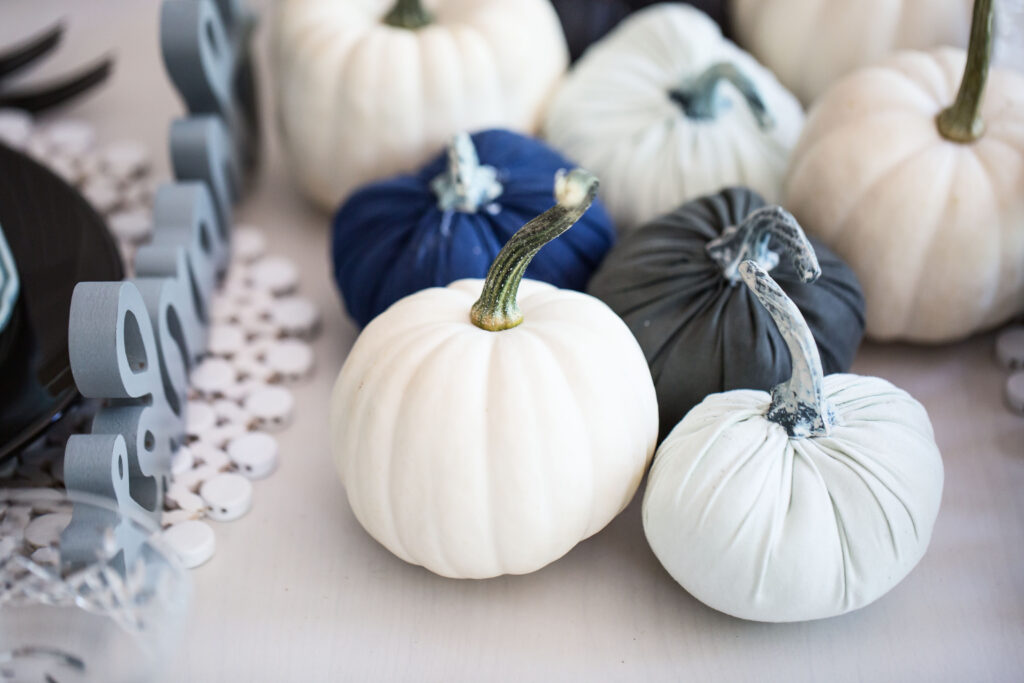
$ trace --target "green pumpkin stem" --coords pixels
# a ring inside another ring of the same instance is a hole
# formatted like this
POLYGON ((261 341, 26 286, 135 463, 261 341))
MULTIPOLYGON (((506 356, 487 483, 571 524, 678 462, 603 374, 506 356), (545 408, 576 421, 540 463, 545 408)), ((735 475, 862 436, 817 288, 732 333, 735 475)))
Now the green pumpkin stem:
POLYGON ((579 220, 593 202, 598 188, 598 179, 585 170, 577 168, 567 173, 560 171, 555 177, 555 196, 557 204, 519 229, 498 253, 487 274, 480 297, 472 307, 470 317, 474 325, 488 331, 500 331, 518 326, 524 320, 517 302, 518 288, 529 263, 543 246, 563 233, 579 220))
POLYGON ((384 23, 397 28, 413 30, 421 28, 433 22, 434 16, 423 7, 421 0, 397 0, 392 8, 383 18, 384 23))
POLYGON ((789 258, 802 282, 813 282, 820 276, 821 270, 813 248, 797 221, 789 212, 778 206, 765 206, 752 212, 737 226, 730 226, 717 238, 709 242, 706 247, 709 257, 720 265, 724 277, 734 284, 740 280, 739 265, 748 259, 756 261, 764 270, 769 271, 778 265, 780 255, 768 247, 774 238, 783 254, 789 258))
POLYGON ((502 185, 497 179, 497 172, 495 168, 481 164, 471 137, 466 133, 459 133, 453 137, 447 149, 448 165, 446 172, 440 174, 431 181, 431 188, 438 199, 438 207, 443 211, 453 210, 468 213, 475 213, 480 206, 488 204, 495 200, 503 191, 502 185))
POLYGON ((965 69, 956 99, 952 105, 940 112, 936 119, 937 127, 941 135, 948 140, 960 143, 971 143, 983 135, 985 127, 980 111, 984 91, 990 66, 993 37, 993 13, 992 0, 975 0, 969 44, 965 69))
POLYGON ((791 359, 792 373, 788 380, 771 388, 771 403, 767 416, 769 420, 783 426, 792 438, 828 435, 835 422, 834 410, 824 395, 824 377, 819 354, 814 338, 800 310, 764 269, 751 259, 740 264, 739 270, 741 277, 773 319, 787 346, 791 359))
POLYGON ((753 81, 730 62, 719 62, 709 67, 698 76, 687 79, 681 86, 670 90, 669 97, 682 107, 687 117, 698 120, 715 119, 729 102, 719 96, 718 89, 723 81, 728 81, 741 93, 756 118, 761 129, 768 130, 774 126, 774 121, 753 81))

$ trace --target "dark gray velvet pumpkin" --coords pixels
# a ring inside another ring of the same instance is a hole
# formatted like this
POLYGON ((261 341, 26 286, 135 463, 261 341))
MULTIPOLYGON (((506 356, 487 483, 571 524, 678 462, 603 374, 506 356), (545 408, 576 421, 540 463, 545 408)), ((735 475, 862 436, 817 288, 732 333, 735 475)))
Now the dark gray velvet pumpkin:
POLYGON ((785 342, 766 311, 739 278, 737 268, 742 259, 753 258, 768 271, 803 313, 817 344, 825 374, 848 371, 864 331, 864 298, 855 275, 828 247, 806 238, 790 214, 777 207, 767 208, 761 196, 744 188, 729 188, 720 193, 698 198, 626 235, 610 252, 590 283, 587 291, 604 301, 626 321, 644 350, 655 383, 659 404, 662 439, 689 410, 710 394, 740 388, 767 390, 790 376, 790 359, 785 342))

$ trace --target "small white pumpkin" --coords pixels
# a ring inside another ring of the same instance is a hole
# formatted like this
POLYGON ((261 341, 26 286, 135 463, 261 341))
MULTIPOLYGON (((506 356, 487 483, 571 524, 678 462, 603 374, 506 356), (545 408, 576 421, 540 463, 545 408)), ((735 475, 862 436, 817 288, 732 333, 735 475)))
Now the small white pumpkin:
POLYGON ((808 620, 838 615, 869 604, 901 581, 924 555, 938 511, 943 484, 943 466, 926 410, 908 394, 881 379, 842 374, 823 376, 815 342, 799 310, 757 262, 747 261, 740 266, 742 278, 768 310, 785 339, 792 358, 793 377, 768 392, 741 390, 711 395, 684 417, 658 449, 643 502, 643 525, 654 554, 679 584, 708 606, 740 618, 772 622, 808 620))
POLYGON ((335 462, 354 514, 369 534, 402 559, 447 577, 478 578, 532 572, 561 557, 580 541, 602 529, 632 499, 653 453, 659 425, 654 386, 643 354, 626 325, 603 302, 584 294, 521 278, 534 253, 580 218, 596 194, 596 178, 577 169, 556 182, 557 205, 521 228, 498 254, 486 280, 460 280, 444 288, 430 288, 400 300, 371 322, 357 340, 337 379, 330 409, 335 462))
POLYGON ((557 16, 547 0, 436 0, 422 4, 419 0, 279 0, 273 21, 278 117, 284 148, 296 181, 303 192, 325 209, 333 210, 353 189, 371 181, 413 170, 441 150, 449 138, 461 131, 496 127, 531 133, 537 130, 542 108, 567 65, 568 52, 557 16))
POLYGON ((949 48, 928 53, 902 52, 879 65, 857 71, 837 83, 815 107, 794 153, 786 181, 783 202, 807 230, 835 251, 856 272, 865 292, 868 336, 883 340, 900 339, 928 343, 951 341, 998 324, 1024 310, 1024 76, 1008 70, 989 69, 992 0, 979 0, 969 54, 949 48))
POLYGON ((816 99, 831 83, 852 70, 873 63, 899 49, 925 49, 946 45, 963 47, 967 43, 972 0, 730 0, 731 22, 738 41, 762 62, 774 71, 782 82, 806 104, 816 99))
POLYGON ((722 36, 717 24, 697 9, 683 4, 664 4, 636 12, 585 53, 555 95, 546 118, 544 134, 556 147, 602 177, 602 197, 619 229, 633 228, 673 209, 685 201, 733 185, 748 185, 771 203, 777 201, 789 154, 804 124, 801 106, 770 72, 722 36))

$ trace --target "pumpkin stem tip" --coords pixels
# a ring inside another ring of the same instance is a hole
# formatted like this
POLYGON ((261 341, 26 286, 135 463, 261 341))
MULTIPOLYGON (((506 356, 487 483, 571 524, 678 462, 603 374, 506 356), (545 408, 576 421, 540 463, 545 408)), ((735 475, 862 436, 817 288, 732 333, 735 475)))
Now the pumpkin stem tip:
POLYGON ((800 310, 775 281, 754 260, 746 260, 737 268, 743 280, 772 318, 789 351, 792 369, 790 378, 772 388, 770 405, 767 415, 767 419, 780 425, 794 438, 828 435, 835 422, 835 412, 824 393, 824 375, 816 342, 800 310))

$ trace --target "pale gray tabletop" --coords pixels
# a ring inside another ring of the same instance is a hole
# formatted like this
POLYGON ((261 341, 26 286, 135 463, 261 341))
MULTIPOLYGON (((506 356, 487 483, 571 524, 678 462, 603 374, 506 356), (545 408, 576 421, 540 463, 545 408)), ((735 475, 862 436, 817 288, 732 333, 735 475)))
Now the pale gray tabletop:
MULTIPOLYGON (((445 580, 395 558, 364 533, 350 512, 329 454, 328 399, 333 381, 356 335, 337 298, 329 271, 328 218, 308 208, 292 191, 273 135, 265 25, 261 27, 259 65, 267 128, 266 163, 255 191, 239 209, 238 220, 264 228, 273 251, 293 258, 301 268, 302 293, 315 299, 324 313, 324 332, 316 343, 317 369, 313 379, 298 387, 295 425, 279 435, 283 458, 277 474, 256 484, 254 508, 243 520, 215 525, 218 549, 210 563, 194 571, 195 603, 184 645, 166 679, 172 682, 387 680, 471 681, 575 680, 1024 681, 1024 418, 1010 414, 1001 401, 1005 373, 994 364, 992 335, 941 348, 867 345, 858 355, 854 372, 881 376, 908 390, 929 409, 945 463, 946 487, 931 546, 921 563, 901 585, 875 604, 846 616, 812 623, 772 625, 743 622, 712 611, 689 596, 662 570, 644 540, 636 501, 607 528, 537 574, 481 581, 445 580)), ((110 86, 61 112, 94 121, 106 141, 132 136, 151 145, 162 173, 167 174, 167 126, 182 110, 161 66, 157 40, 158 3, 153 0, 8 0, 0 5, 0 44, 65 15, 70 35, 58 56, 37 73, 46 75, 112 50, 119 60, 110 86)))

